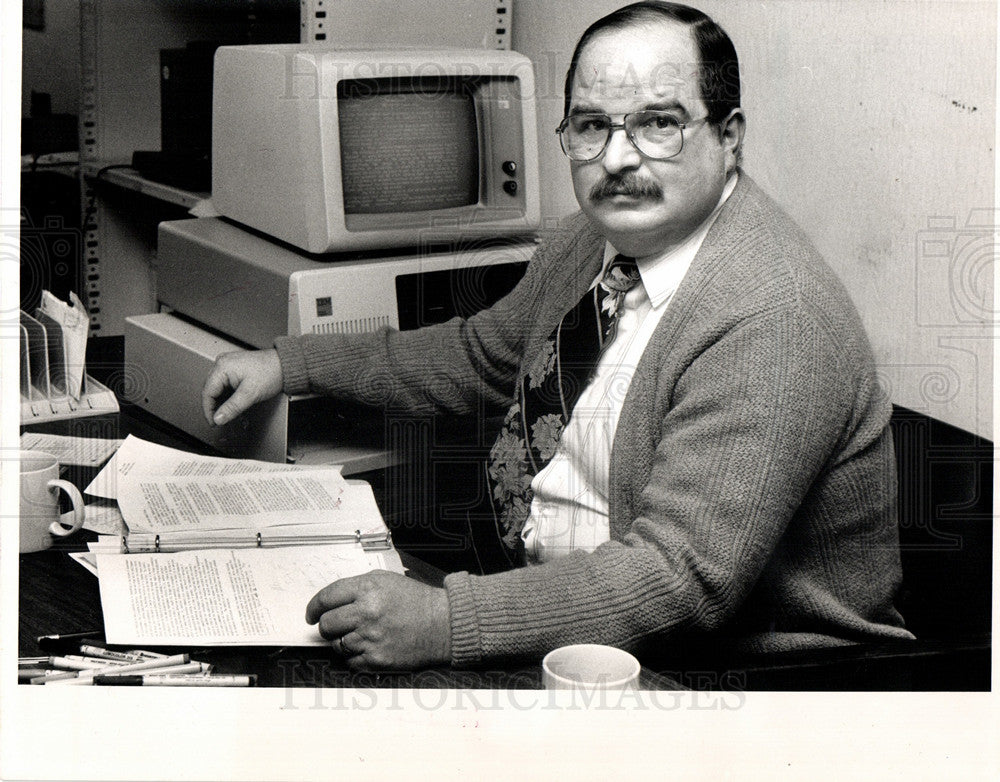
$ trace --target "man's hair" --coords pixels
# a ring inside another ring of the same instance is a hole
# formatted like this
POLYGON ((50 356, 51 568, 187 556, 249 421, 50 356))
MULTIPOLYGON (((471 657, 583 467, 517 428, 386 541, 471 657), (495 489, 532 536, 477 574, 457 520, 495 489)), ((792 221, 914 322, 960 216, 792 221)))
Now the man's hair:
POLYGON ((685 5, 661 0, 646 0, 627 5, 596 21, 585 30, 575 48, 566 77, 564 99, 564 116, 569 114, 573 82, 581 54, 589 41, 603 31, 618 30, 642 24, 667 20, 680 23, 689 28, 696 45, 699 57, 699 85, 701 96, 708 110, 708 122, 719 126, 732 110, 740 106, 740 80, 737 53, 729 36, 714 20, 699 10, 685 5))

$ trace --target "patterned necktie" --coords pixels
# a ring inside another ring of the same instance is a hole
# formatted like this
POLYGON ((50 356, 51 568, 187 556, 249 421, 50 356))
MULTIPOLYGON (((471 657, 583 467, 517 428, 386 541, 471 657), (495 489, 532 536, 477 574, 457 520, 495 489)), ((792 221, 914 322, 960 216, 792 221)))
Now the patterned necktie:
POLYGON ((520 534, 529 513, 532 496, 530 485, 533 478, 551 459, 578 398, 594 374, 601 353, 614 338, 625 295, 641 279, 634 259, 619 255, 613 260, 597 285, 586 293, 577 305, 564 316, 527 370, 516 390, 514 402, 506 414, 501 431, 489 454, 486 467, 494 517, 505 544, 512 550, 520 545, 520 534))

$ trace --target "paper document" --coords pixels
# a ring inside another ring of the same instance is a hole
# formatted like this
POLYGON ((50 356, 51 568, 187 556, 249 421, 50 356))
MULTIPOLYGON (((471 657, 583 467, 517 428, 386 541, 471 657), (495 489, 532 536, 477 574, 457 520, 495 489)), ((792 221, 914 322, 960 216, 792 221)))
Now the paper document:
POLYGON ((79 564, 95 576, 98 576, 98 573, 96 563, 96 555, 91 552, 70 552, 69 557, 79 564))
POLYGON ((316 627, 304 623, 305 606, 315 593, 335 580, 380 568, 404 572, 395 551, 365 552, 358 546, 335 545, 287 548, 197 551, 168 554, 96 554, 107 642, 112 644, 328 646, 330 642, 321 637, 316 627))
POLYGON ((338 473, 328 470, 304 470, 281 474, 232 475, 209 477, 158 479, 129 476, 120 483, 118 503, 130 533, 165 533, 175 531, 238 529, 256 532, 274 526, 322 524, 329 525, 342 521, 341 532, 348 534, 358 529, 366 531, 384 529, 384 524, 368 486, 348 486, 338 473))
POLYGON ((60 331, 59 337, 62 345, 65 364, 60 370, 60 378, 65 380, 65 391, 79 402, 82 393, 85 365, 86 346, 89 329, 89 318, 85 308, 76 294, 71 292, 69 305, 57 298, 47 290, 42 290, 39 312, 51 319, 52 325, 60 331))
POLYGON ((56 456, 61 465, 74 465, 90 467, 98 467, 110 457, 122 443, 122 440, 66 436, 32 432, 24 432, 20 439, 20 449, 42 451, 56 456))
MULTIPOLYGON (((295 544, 340 541, 388 533, 369 484, 344 479, 338 466, 292 466, 259 461, 199 456, 150 443, 129 436, 94 481, 114 495, 127 531, 117 528, 109 514, 102 519, 108 524, 96 531, 109 535, 120 531, 136 542, 129 551, 162 551, 203 547, 295 544)), ((106 492, 92 490, 93 484, 86 493, 99 496, 106 492)))
MULTIPOLYGON (((243 475, 253 473, 273 473, 306 470, 318 468, 259 461, 197 455, 154 444, 129 435, 112 458, 83 492, 89 495, 117 500, 120 481, 127 476, 147 476, 163 478, 193 476, 208 477, 212 476, 243 475)), ((339 467, 329 466, 322 469, 340 475, 339 467)))
POLYGON ((127 533, 127 528, 119 508, 115 505, 87 504, 85 508, 85 519, 83 527, 101 535, 115 536, 119 543, 122 536, 127 533))
POLYGON ((85 492, 114 499, 127 531, 122 535, 110 510, 92 521, 105 533, 77 561, 83 566, 96 565, 104 613, 106 637, 109 643, 179 645, 327 645, 314 628, 304 624, 305 605, 317 591, 335 580, 380 568, 404 573, 369 484, 344 479, 338 467, 280 465, 260 461, 198 456, 157 445, 129 436, 85 492))

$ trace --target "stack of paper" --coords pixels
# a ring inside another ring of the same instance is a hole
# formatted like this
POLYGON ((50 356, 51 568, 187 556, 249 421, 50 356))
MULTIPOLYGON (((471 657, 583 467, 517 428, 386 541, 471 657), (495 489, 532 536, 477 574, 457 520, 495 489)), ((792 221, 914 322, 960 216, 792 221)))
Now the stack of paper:
POLYGON ((116 500, 128 532, 125 536, 103 536, 91 548, 99 578, 107 642, 182 645, 321 645, 326 643, 303 619, 306 603, 318 590, 337 579, 379 568, 403 572, 368 484, 346 481, 336 467, 300 467, 247 460, 197 456, 129 437, 87 489, 87 494, 116 500), (362 543, 381 539, 381 550, 371 550, 362 543))

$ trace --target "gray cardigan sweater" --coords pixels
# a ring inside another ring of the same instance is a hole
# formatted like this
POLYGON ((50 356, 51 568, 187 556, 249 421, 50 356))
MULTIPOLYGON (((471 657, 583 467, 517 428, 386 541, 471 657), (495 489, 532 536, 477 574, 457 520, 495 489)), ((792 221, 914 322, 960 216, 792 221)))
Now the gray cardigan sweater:
MULTIPOLYGON (((877 384, 873 356, 860 320, 843 287, 800 230, 743 172, 656 329, 638 367, 621 411, 610 460, 610 541, 589 554, 577 552, 556 561, 488 576, 452 573, 445 580, 450 609, 452 664, 469 665, 507 657, 538 656, 565 643, 594 642, 634 649, 682 644, 685 638, 716 638, 735 649, 764 651, 910 636, 891 602, 900 577, 895 501, 896 481, 888 402, 877 384)), ((605 241, 579 214, 543 243, 517 288, 491 308, 472 317, 409 333, 386 330, 363 336, 308 336, 276 339, 287 394, 309 391, 380 405, 447 414, 476 412, 484 401, 499 408, 508 406, 516 381, 560 318, 581 297, 600 269, 605 241)))

